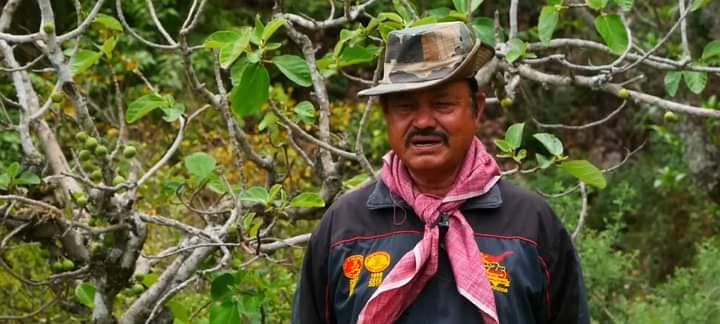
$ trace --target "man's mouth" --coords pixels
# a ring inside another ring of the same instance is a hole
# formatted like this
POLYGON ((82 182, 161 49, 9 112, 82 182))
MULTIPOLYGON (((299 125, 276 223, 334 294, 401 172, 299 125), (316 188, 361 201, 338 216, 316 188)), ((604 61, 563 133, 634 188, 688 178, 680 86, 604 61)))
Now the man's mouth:
POLYGON ((439 145, 445 144, 445 138, 439 135, 415 135, 410 138, 409 143, 411 146, 419 148, 430 148, 439 145))

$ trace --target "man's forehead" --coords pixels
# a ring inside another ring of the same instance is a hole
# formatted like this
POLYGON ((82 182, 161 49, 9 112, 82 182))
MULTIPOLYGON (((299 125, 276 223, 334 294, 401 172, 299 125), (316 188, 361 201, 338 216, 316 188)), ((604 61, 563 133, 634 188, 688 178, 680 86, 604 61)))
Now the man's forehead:
POLYGON ((397 92, 384 95, 381 96, 383 100, 391 99, 395 100, 400 99, 408 100, 424 96, 434 97, 451 96, 463 96, 468 94, 469 86, 465 80, 457 80, 455 81, 447 82, 436 86, 420 90, 401 92, 397 92))

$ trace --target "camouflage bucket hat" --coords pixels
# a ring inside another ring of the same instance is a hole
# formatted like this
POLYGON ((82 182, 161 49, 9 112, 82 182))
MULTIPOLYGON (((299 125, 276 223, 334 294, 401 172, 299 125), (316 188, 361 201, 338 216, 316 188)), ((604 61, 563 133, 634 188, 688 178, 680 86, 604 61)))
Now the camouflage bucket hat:
POLYGON ((391 32, 388 37, 383 69, 383 78, 377 86, 360 91, 357 96, 374 96, 397 92, 417 90, 433 86, 451 80, 473 76, 476 72, 494 57, 494 49, 478 40, 466 25, 461 22, 449 22, 420 26, 391 32))

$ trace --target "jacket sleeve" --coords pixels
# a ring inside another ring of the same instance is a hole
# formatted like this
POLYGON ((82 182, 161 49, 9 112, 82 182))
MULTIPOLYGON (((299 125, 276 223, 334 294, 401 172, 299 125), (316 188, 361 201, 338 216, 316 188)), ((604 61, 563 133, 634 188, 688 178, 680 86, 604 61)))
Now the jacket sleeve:
POLYGON ((541 252, 548 272, 548 285, 549 323, 577 323, 586 324, 590 323, 585 286, 579 260, 570 236, 567 231, 549 206, 547 210, 551 217, 550 223, 546 229, 547 236, 546 240, 547 244, 541 252))
POLYGON ((318 227, 312 235, 306 251, 301 272, 294 299, 291 323, 296 324, 307 324, 332 323, 330 308, 328 304, 329 292, 327 273, 327 261, 329 249, 329 227, 328 214, 326 214, 318 227))

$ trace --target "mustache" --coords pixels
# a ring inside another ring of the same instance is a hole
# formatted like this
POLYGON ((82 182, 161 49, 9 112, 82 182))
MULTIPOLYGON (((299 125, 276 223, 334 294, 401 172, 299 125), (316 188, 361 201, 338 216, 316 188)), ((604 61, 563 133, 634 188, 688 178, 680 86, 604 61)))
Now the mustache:
POLYGON ((408 147, 411 145, 411 142, 415 136, 436 136, 441 138, 444 145, 448 146, 449 140, 447 133, 437 129, 433 128, 426 128, 420 129, 416 128, 412 128, 405 136, 405 146, 408 147))

